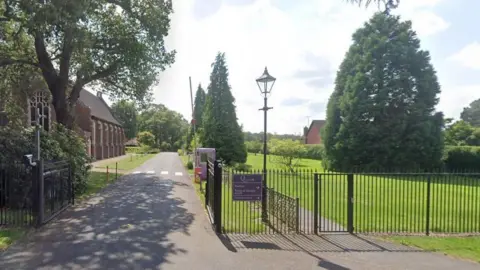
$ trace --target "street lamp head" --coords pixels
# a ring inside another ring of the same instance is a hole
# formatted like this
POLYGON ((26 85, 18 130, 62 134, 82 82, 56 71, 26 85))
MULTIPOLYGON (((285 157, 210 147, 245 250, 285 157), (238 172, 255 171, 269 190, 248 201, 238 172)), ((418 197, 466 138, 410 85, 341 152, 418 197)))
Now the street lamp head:
POLYGON ((272 76, 268 73, 267 67, 265 67, 264 73, 257 79, 256 80, 258 86, 261 93, 262 94, 266 96, 268 93, 269 95, 275 83, 276 79, 276 78, 272 76))

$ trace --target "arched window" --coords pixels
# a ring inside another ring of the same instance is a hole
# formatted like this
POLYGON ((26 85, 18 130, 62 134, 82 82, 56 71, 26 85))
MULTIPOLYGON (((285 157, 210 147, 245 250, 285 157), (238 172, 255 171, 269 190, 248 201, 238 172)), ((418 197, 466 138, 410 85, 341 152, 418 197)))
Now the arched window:
POLYGON ((36 91, 30 99, 30 123, 33 127, 36 123, 36 115, 38 111, 38 113, 40 124, 46 131, 49 131, 50 117, 50 109, 48 96, 46 92, 42 91, 36 91))

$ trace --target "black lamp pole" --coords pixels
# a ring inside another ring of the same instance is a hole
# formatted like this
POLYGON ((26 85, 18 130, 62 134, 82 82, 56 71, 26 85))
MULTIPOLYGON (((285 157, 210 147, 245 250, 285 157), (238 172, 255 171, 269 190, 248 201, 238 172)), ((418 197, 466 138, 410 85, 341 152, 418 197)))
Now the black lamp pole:
POLYGON ((262 222, 268 222, 267 203, 267 186, 268 188, 267 181, 267 111, 274 108, 267 106, 267 99, 276 80, 273 76, 269 75, 266 66, 264 72, 261 77, 256 80, 259 87, 260 91, 264 97, 264 104, 263 108, 258 109, 264 111, 264 125, 263 148, 263 176, 262 199, 262 222))

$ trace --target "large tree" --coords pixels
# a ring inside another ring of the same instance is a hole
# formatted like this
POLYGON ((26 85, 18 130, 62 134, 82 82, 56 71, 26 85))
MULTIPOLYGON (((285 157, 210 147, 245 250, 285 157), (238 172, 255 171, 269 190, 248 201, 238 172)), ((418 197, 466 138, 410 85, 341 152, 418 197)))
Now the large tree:
POLYGON ((5 0, 0 3, 0 25, 8 30, 0 34, 0 67, 13 66, 31 66, 40 72, 51 94, 53 106, 55 108, 57 121, 70 127, 73 123, 72 110, 78 99, 80 91, 87 85, 93 88, 99 87, 113 97, 126 97, 141 100, 146 96, 151 85, 155 83, 158 73, 173 62, 175 52, 168 52, 164 45, 164 38, 168 33, 172 8, 172 1, 86 0, 45 0, 41 1, 25 0, 5 0))
POLYGON ((355 3, 359 5, 365 4, 365 6, 368 6, 374 3, 378 5, 378 7, 384 8, 385 13, 389 13, 391 9, 393 9, 397 8, 400 2, 400 0, 346 0, 346 1, 351 3, 355 3))
POLYGON ((153 134, 155 138, 155 145, 163 150, 168 151, 178 150, 184 143, 184 135, 187 131, 188 127, 188 123, 180 113, 171 110, 161 104, 150 104, 146 109, 141 112, 138 118, 138 129, 140 132, 147 131, 153 134))
POLYGON ((194 126, 192 125, 189 131, 187 138, 187 149, 190 146, 194 136, 194 133, 202 133, 201 132, 202 122, 202 118, 206 101, 206 94, 204 90, 200 84, 199 84, 195 95, 194 106, 194 111, 193 116, 196 122, 195 125, 195 132, 194 131, 194 126))
POLYGON ((138 114, 134 102, 129 101, 125 100, 121 100, 114 103, 111 108, 113 113, 117 120, 121 123, 123 127, 125 132, 125 136, 129 139, 135 138, 137 135, 137 120, 138 114))
POLYGON ((238 123, 236 112, 235 100, 231 92, 231 88, 228 81, 228 70, 224 53, 218 53, 216 57, 210 77, 210 83, 208 87, 205 110, 202 118, 203 124, 203 130, 201 140, 203 147, 216 148, 217 157, 223 160, 228 164, 236 162, 242 163, 246 162, 247 154, 242 128, 238 123))
POLYGON ((460 116, 462 120, 472 125, 473 126, 479 127, 480 125, 480 99, 477 99, 469 104, 469 106, 464 108, 460 116))
POLYGON ((430 62, 430 54, 426 51, 420 50, 420 42, 411 26, 411 21, 401 22, 399 17, 378 13, 353 34, 353 41, 337 74, 334 91, 329 100, 327 108, 327 122, 323 132, 326 155, 326 164, 330 169, 346 171, 355 169, 368 170, 375 169, 386 170, 429 169, 439 164, 443 148, 442 130, 443 124, 443 113, 434 112, 440 90, 435 71, 430 62))

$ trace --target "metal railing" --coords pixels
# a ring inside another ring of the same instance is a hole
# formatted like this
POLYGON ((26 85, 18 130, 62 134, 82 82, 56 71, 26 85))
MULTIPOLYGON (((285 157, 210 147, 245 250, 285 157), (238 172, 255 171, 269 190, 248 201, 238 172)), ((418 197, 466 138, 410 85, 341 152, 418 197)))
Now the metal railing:
MULTIPOLYGON (((268 170, 268 189, 290 198, 298 198, 298 218, 297 233, 314 234, 321 232, 346 232, 355 233, 427 235, 434 234, 480 234, 480 173, 335 173, 331 172, 317 173, 312 170, 297 170, 293 172, 282 170, 268 170)), ((269 217, 268 223, 261 220, 261 201, 234 201, 233 194, 232 174, 259 174, 263 172, 254 170, 239 172, 224 170, 223 174, 221 202, 222 232, 244 234, 279 233, 271 224, 277 221, 269 217)))
POLYGON ((276 191, 272 188, 267 188, 267 207, 270 219, 269 220, 270 225, 278 232, 287 233, 292 231, 298 233, 299 231, 299 198, 293 198, 281 193, 276 191))

